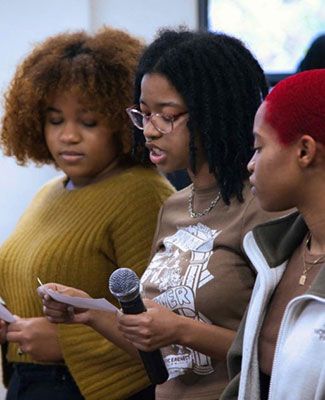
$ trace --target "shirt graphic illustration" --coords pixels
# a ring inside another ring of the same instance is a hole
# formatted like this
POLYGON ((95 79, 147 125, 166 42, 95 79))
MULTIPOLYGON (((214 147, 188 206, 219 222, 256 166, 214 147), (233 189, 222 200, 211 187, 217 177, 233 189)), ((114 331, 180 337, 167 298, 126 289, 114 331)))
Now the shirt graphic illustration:
MULTIPOLYGON (((213 251, 213 244, 215 239, 222 231, 210 229, 207 225, 199 224, 178 228, 177 233, 163 239, 164 250, 156 253, 141 279, 141 288, 154 285, 160 294, 153 298, 156 302, 184 316, 208 323, 212 322, 196 308, 196 299, 197 291, 215 277, 208 271, 208 264, 213 251)), ((207 375, 213 372, 211 358, 191 349, 178 345, 174 345, 163 349, 164 360, 171 378, 184 374, 190 370, 199 375, 207 375)))

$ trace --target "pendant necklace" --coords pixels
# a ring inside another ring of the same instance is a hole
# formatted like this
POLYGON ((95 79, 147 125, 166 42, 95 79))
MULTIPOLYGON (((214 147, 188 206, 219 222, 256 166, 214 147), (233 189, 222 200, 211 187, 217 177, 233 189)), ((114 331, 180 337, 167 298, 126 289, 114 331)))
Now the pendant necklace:
POLYGON ((306 266, 306 259, 305 261, 306 256, 307 248, 308 250, 310 244, 311 236, 310 232, 309 232, 306 239, 305 244, 305 246, 303 252, 303 270, 301 275, 299 279, 299 285, 304 286, 307 278, 307 275, 308 271, 312 269, 318 262, 324 258, 325 258, 325 255, 322 255, 315 260, 308 266, 306 266))

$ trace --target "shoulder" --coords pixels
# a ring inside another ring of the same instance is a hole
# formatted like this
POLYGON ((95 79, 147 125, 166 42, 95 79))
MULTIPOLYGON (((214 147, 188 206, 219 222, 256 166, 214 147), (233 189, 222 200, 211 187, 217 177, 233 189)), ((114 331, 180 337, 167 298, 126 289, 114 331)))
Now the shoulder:
POLYGON ((41 186, 39 190, 38 190, 36 194, 36 198, 40 196, 45 195, 64 188, 66 178, 64 175, 60 175, 51 179, 41 186))
POLYGON ((155 169, 151 168, 147 168, 140 166, 135 166, 127 169, 114 178, 114 185, 117 188, 121 188, 125 193, 129 192, 144 193, 152 192, 153 193, 167 193, 168 196, 175 192, 175 189, 164 176, 160 175, 155 169))
POLYGON ((157 233, 161 228, 163 225, 165 228, 173 230, 179 223, 182 225, 189 223, 189 218, 187 215, 189 194, 190 192, 190 186, 181 190, 175 192, 168 197, 164 202, 161 207, 160 212, 158 218, 157 229, 157 233))
POLYGON ((127 208, 137 213, 150 212, 152 211, 156 213, 169 196, 175 192, 174 188, 165 177, 161 176, 158 172, 153 169, 136 166, 137 167, 132 167, 122 172, 109 182, 107 182, 106 190, 104 195, 110 198, 110 201, 115 203, 116 208, 121 211, 127 208))
POLYGON ((190 193, 190 186, 187 187, 181 190, 174 192, 165 202, 163 208, 166 209, 171 209, 175 208, 184 207, 184 203, 187 206, 190 193))

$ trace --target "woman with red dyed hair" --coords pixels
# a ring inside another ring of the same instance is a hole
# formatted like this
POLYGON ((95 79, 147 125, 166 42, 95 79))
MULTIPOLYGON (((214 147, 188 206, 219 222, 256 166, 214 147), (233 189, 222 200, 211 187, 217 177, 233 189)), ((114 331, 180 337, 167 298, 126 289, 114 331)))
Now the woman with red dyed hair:
POLYGON ((257 278, 245 321, 228 355, 229 366, 233 379, 223 394, 222 399, 315 400, 325 400, 325 201, 325 68, 300 73, 281 81, 266 98, 257 112, 254 125, 255 154, 247 166, 251 174, 250 182, 262 208, 268 211, 277 211, 295 207, 300 211, 286 217, 258 226, 246 235, 244 242, 245 251, 257 271, 257 278))

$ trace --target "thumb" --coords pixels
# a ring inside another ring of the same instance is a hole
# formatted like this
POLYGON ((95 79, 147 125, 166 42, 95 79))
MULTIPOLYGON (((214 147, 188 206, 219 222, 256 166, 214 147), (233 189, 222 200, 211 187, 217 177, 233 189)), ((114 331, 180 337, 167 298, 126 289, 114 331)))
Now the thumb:
POLYGON ((0 329, 6 326, 6 322, 4 320, 0 319, 0 329))

